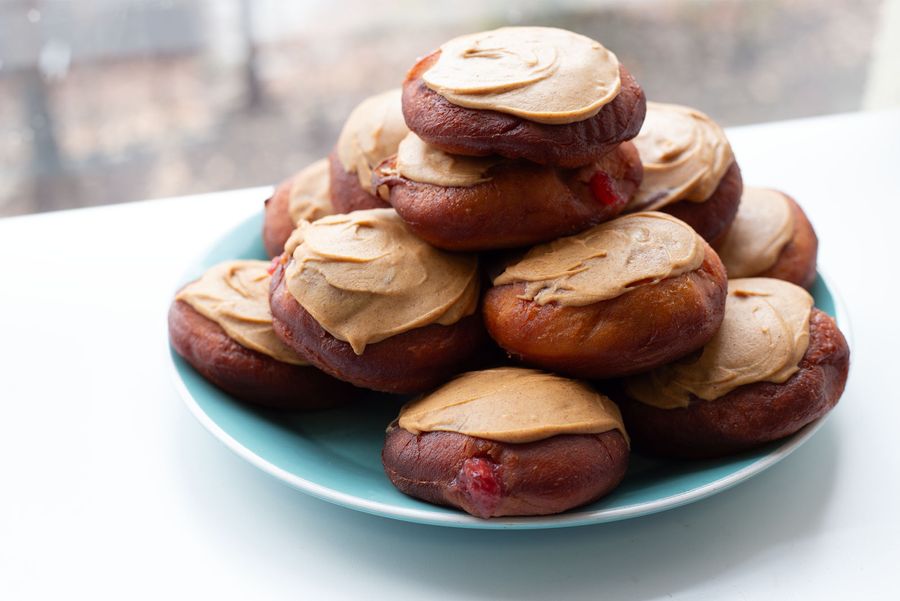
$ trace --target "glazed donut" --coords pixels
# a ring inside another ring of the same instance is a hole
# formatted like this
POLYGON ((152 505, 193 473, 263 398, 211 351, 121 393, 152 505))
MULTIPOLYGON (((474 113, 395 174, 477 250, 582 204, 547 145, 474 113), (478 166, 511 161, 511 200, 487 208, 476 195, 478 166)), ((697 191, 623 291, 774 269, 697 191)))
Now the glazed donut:
POLYGON ((168 322, 170 340, 174 350, 206 379, 237 399, 265 407, 292 410, 320 409, 339 405, 356 396, 359 390, 310 366, 282 343, 273 333, 268 309, 269 261, 230 261, 216 266, 208 271, 198 280, 183 287, 170 306, 168 322))
POLYGON ((645 97, 641 88, 613 54, 589 38, 558 29, 539 27, 508 27, 456 38, 422 59, 410 70, 403 84, 403 113, 409 128, 425 141, 448 153, 475 156, 499 155, 511 159, 523 159, 544 165, 574 168, 592 163, 624 141, 632 138, 639 132, 645 111, 645 97))
POLYGON ((396 153, 398 144, 409 132, 404 120, 401 108, 401 89, 395 89, 366 99, 352 111, 341 132, 334 150, 329 156, 332 201, 337 212, 344 213, 359 210, 388 207, 388 203, 378 197, 372 184, 372 170, 383 160, 396 153))
POLYGON ((480 518, 554 514, 591 502, 611 492, 625 476, 630 449, 616 404, 583 383, 542 372, 519 368, 500 368, 464 374, 428 395, 405 406, 388 429, 382 454, 385 473, 401 492, 431 503, 456 507, 480 518))
POLYGON ((849 347, 832 318, 812 306, 812 299, 806 291, 792 283, 766 278, 731 279, 725 317, 721 330, 698 355, 626 380, 614 395, 622 410, 629 432, 642 452, 670 457, 705 458, 734 453, 791 435, 828 412, 835 406, 845 386, 849 365, 849 347))
POLYGON ((414 233, 434 246, 453 251, 475 251, 526 246, 572 234, 614 217, 620 213, 639 185, 642 171, 640 159, 632 144, 625 142, 590 165, 579 169, 567 170, 495 157, 468 157, 448 154, 426 144, 412 132, 401 144, 397 155, 382 163, 373 173, 373 181, 378 191, 389 197, 390 203, 414 233))
POLYGON ((765 277, 785 280, 809 289, 816 279, 816 265, 818 241, 814 229, 800 206, 789 196, 776 190, 747 187, 744 191, 737 216, 729 232, 716 248, 730 278, 765 277))
POLYGON ((313 163, 290 178, 279 184, 272 197, 265 201, 263 232, 263 244, 270 259, 283 253, 284 244, 300 220, 312 221, 335 212, 330 199, 329 167, 326 158, 313 163))
POLYGON ((738 211, 742 192, 741 174, 724 131, 705 114, 684 106, 649 102, 643 127, 634 141, 643 162, 644 176, 640 187, 625 211, 659 211, 668 213, 689 224, 706 240, 715 246, 727 232, 738 211))
POLYGON ((606 378, 641 372, 674 360, 702 347, 713 335, 722 321, 727 286, 724 268, 715 252, 686 224, 666 214, 650 212, 623 216, 573 236, 535 247, 493 280, 494 285, 485 295, 483 311, 488 332, 500 346, 517 359, 536 366, 577 377, 606 378))
POLYGON ((292 236, 271 281, 270 302, 275 333, 299 355, 332 376, 365 388, 396 393, 414 393, 429 389, 476 361, 489 347, 478 310, 479 274, 476 256, 449 253, 433 248, 413 235, 392 209, 376 209, 326 217, 314 223, 302 223, 292 236))

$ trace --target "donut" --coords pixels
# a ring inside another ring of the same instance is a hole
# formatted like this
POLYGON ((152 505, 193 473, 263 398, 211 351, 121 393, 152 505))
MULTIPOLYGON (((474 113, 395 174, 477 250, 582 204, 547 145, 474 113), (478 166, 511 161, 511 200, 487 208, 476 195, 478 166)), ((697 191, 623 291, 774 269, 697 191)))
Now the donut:
POLYGON ((567 170, 499 157, 470 157, 448 154, 424 142, 411 132, 400 145, 397 155, 382 163, 374 172, 373 182, 415 234, 437 247, 457 251, 477 251, 526 246, 572 234, 614 217, 620 213, 640 183, 642 168, 637 152, 629 142, 623 143, 590 165, 577 169, 567 170))
POLYGON ((649 102, 643 126, 634 141, 643 162, 643 180, 638 190, 626 208, 626 212, 641 211, 659 211, 668 213, 689 224, 706 240, 714 245, 726 234, 737 213, 742 193, 742 178, 730 145, 722 128, 701 111, 678 105, 649 102))
POLYGON ((398 418, 388 428, 382 454, 384 470, 390 480, 402 493, 436 504, 455 507, 480 518, 555 514, 599 499, 615 488, 626 474, 630 446, 616 404, 583 383, 536 370, 508 367, 465 373, 435 391, 404 406, 398 418))
POLYGON ((336 212, 331 204, 328 159, 322 159, 313 163, 290 178, 279 184, 272 197, 265 201, 263 232, 263 244, 270 259, 283 253, 284 244, 300 220, 312 221, 336 212))
POLYGON ((419 61, 409 72, 403 84, 403 114, 410 129, 428 143, 448 153, 475 156, 499 155, 511 159, 523 159, 544 165, 574 168, 592 163, 622 142, 632 138, 639 132, 645 111, 645 97, 641 88, 613 54, 597 42, 572 32, 547 27, 506 27, 455 38, 419 61))
POLYGON ((724 268, 715 252, 686 224, 664 213, 648 212, 622 216, 571 237, 536 246, 494 278, 482 304, 485 323, 491 337, 514 358, 528 364, 575 377, 608 378, 641 372, 668 363, 703 346, 713 335, 722 321, 727 285, 724 268))
POLYGON ((813 299, 804 289, 785 281, 767 278, 730 279, 724 320, 720 330, 698 354, 653 371, 626 379, 614 395, 622 410, 629 432, 642 452, 668 457, 705 458, 731 454, 791 435, 832 409, 843 392, 849 369, 849 349, 845 339, 832 318, 813 306, 813 299))
POLYGON ((488 346, 478 306, 479 286, 478 260, 474 255, 453 254, 438 250, 413 235, 393 209, 370 209, 299 224, 271 280, 270 302, 275 332, 284 343, 322 371, 358 386, 392 393, 416 393, 432 388, 477 360, 488 346))
POLYGON ((168 318, 169 337, 174 350, 208 381, 239 400, 265 407, 290 410, 320 409, 339 405, 356 396, 358 389, 331 377, 311 366, 278 339, 273 332, 268 303, 269 278, 269 261, 236 260, 218 264, 178 292, 169 309, 168 318))
POLYGON ((803 210, 794 199, 780 191, 762 188, 746 187, 744 191, 737 215, 729 231, 716 248, 730 278, 765 277, 785 280, 809 289, 816 279, 816 265, 818 241, 814 230, 803 210))
POLYGON ((401 109, 401 89, 395 89, 368 98, 359 104, 351 113, 343 127, 334 150, 329 156, 332 201, 337 212, 346 213, 357 210, 388 207, 389 205, 376 194, 372 182, 372 170, 383 160, 396 153, 398 145, 409 131, 405 123, 401 109))

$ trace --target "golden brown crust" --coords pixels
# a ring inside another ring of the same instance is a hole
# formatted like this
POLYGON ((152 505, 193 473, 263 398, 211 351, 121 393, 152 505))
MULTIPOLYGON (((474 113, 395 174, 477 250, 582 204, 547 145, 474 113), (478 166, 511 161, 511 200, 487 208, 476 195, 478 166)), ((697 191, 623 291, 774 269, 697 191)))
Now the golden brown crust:
POLYGON ((296 226, 290 216, 289 209, 289 199, 294 177, 285 180, 277 186, 271 198, 265 201, 263 232, 263 243, 268 257, 272 258, 279 255, 283 252, 284 244, 296 226))
POLYGON ((807 289, 812 286, 816 278, 818 241, 814 230, 805 213, 795 200, 786 195, 794 217, 793 235, 791 239, 779 255, 774 265, 757 277, 769 277, 789 281, 807 289))
POLYGON ((334 151, 328 156, 330 177, 331 200, 335 213, 349 213, 353 211, 389 207, 390 205, 382 199, 372 195, 361 186, 357 175, 346 171, 337 156, 338 152, 334 151))
POLYGON ((646 103, 643 91, 624 67, 620 67, 621 89, 616 98, 602 108, 594 117, 570 124, 552 125, 529 121, 513 115, 494 111, 470 109, 452 104, 425 84, 421 76, 437 61, 439 50, 422 59, 410 70, 403 85, 403 113, 409 128, 425 141, 449 153, 477 156, 499 155, 514 159, 523 159, 540 164, 572 168, 589 164, 613 149, 617 145, 636 136, 644 119, 646 103))
POLYGON ((688 408, 660 409, 629 398, 619 386, 611 397, 620 405, 626 425, 635 447, 652 454, 672 457, 695 458, 715 457, 737 452, 788 436, 830 411, 838 401, 844 389, 849 369, 849 348, 844 337, 831 317, 815 308, 811 312, 809 345, 796 373, 782 384, 762 382, 742 386, 715 400, 705 401, 693 397, 688 408))
POLYGON ((547 515, 561 512, 596 500, 612 491, 623 478, 627 469, 629 453, 628 445, 620 432, 614 430, 598 434, 561 435, 535 442, 520 444, 496 442, 452 432, 427 432, 417 436, 399 427, 394 423, 388 430, 382 455, 385 472, 397 488, 406 494, 437 504, 455 507, 481 518, 508 516, 547 515))
POLYGON ((743 190, 741 172, 736 162, 732 162, 713 193, 708 199, 702 202, 694 202, 687 200, 679 201, 658 209, 688 223, 701 237, 714 246, 722 240, 728 231, 737 214, 743 190))
POLYGON ((715 333, 723 319, 727 285, 724 267, 715 252, 707 246, 704 261, 697 270, 638 287, 618 297, 586 306, 561 306, 555 303, 541 305, 518 298, 525 291, 522 283, 495 286, 487 291, 484 301, 485 326, 496 342, 513 356, 528 364, 576 377, 609 378, 645 371, 686 355, 704 345, 715 333))
POLYGON ((171 304, 168 316, 169 337, 173 348, 206 379, 229 394, 243 401, 266 407, 289 410, 307 410, 334 407, 356 397, 361 391, 346 383, 335 379, 310 366, 291 365, 242 346, 227 335, 219 325, 202 315, 185 302, 177 300, 171 304))
POLYGON ((635 146, 627 141, 604 157, 595 176, 595 185, 590 183, 590 176, 578 170, 563 170, 521 161, 504 161, 489 171, 490 181, 466 187, 447 187, 412 181, 396 174, 395 158, 386 159, 373 173, 373 182, 377 188, 384 186, 389 190, 391 205, 417 235, 436 247, 457 251, 478 251, 531 245, 572 234, 617 216, 634 193, 641 180, 642 166, 635 146), (609 186, 599 196, 591 189, 596 186, 609 186))
POLYGON ((270 299, 275 332, 284 342, 306 360, 330 375, 358 386, 391 393, 414 393, 423 392, 444 382, 457 372, 473 367, 489 349, 481 317, 478 312, 449 326, 434 324, 404 332, 377 343, 367 345, 362 355, 356 355, 348 343, 334 338, 297 302, 284 285, 284 265, 279 265, 272 277, 270 299))

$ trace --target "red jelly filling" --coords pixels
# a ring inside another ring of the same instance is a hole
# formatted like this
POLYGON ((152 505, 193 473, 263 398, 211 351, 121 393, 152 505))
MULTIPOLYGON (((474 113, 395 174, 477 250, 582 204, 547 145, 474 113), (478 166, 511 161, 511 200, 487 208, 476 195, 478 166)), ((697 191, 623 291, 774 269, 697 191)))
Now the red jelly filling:
POLYGON ((613 179, 604 171, 597 171, 591 178, 589 183, 590 189, 594 197, 602 204, 606 206, 614 206, 622 202, 615 188, 613 179))
POLYGON ((466 496, 470 503, 470 508, 477 516, 485 518, 491 517, 501 500, 502 488, 498 465, 486 459, 478 457, 471 457, 464 462, 456 479, 456 483, 460 491, 466 496))

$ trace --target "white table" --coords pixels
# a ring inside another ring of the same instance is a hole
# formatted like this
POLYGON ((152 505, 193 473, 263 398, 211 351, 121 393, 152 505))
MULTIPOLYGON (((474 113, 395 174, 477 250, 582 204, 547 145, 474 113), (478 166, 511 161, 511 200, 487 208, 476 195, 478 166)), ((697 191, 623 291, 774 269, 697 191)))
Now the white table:
POLYGON ((811 441, 779 465, 752 480, 702 502, 649 517, 598 526, 535 532, 466 531, 408 524, 358 513, 305 496, 249 466, 209 435, 185 409, 168 378, 165 317, 168 301, 185 267, 227 229, 261 207, 265 188, 1 220, 0 230, 0 599, 140 598, 265 599, 660 599, 900 599, 900 416, 897 287, 900 232, 900 111, 823 118, 734 129, 729 132, 747 182, 784 188, 804 205, 821 237, 820 262, 842 292, 850 311, 854 333, 851 378, 844 398, 824 428, 811 441))

